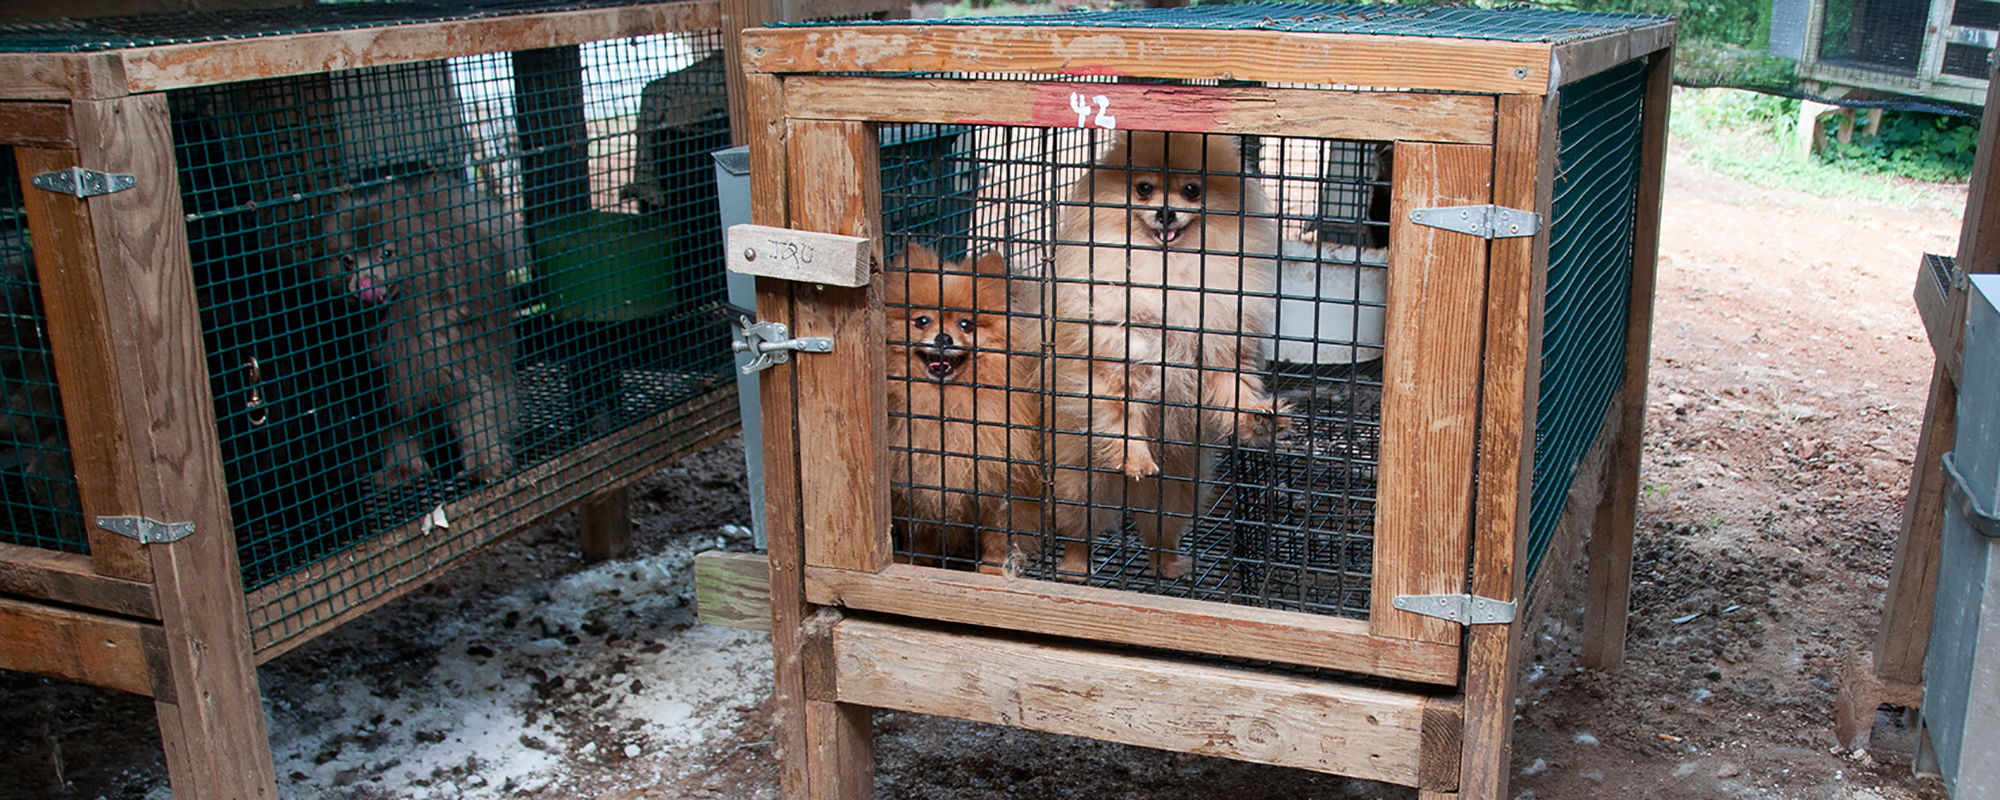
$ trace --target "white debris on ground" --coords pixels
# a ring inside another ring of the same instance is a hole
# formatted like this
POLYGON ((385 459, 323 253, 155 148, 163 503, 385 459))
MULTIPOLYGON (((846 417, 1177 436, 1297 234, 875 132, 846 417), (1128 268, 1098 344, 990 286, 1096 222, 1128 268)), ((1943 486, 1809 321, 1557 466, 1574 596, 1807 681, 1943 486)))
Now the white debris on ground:
POLYGON ((412 800, 506 797, 564 787, 574 764, 621 759, 633 785, 657 784, 684 770, 675 760, 733 732, 748 711, 762 705, 771 688, 771 650, 767 634, 692 624, 690 549, 671 546, 667 552, 598 565, 577 573, 529 584, 463 611, 403 616, 393 637, 404 653, 370 653, 351 639, 329 649, 330 659, 301 686, 302 670, 266 670, 263 685, 282 794, 295 798, 392 798, 412 800))

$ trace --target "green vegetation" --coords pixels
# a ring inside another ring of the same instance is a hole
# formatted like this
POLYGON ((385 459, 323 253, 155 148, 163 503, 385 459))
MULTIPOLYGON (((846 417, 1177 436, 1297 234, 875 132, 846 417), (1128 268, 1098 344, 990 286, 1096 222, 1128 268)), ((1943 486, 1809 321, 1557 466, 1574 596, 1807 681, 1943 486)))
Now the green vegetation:
POLYGON ((1798 100, 1728 89, 1676 89, 1671 119, 1672 135, 1686 147, 1692 162, 1754 184, 1802 191, 1826 197, 1855 197, 1902 204, 1916 202, 1914 191, 1882 178, 1890 176, 1929 181, 1963 181, 1968 176, 1977 138, 1977 120, 1932 114, 1885 112, 1880 134, 1871 137, 1857 129, 1851 144, 1831 143, 1821 155, 1809 159, 1799 155, 1798 100))

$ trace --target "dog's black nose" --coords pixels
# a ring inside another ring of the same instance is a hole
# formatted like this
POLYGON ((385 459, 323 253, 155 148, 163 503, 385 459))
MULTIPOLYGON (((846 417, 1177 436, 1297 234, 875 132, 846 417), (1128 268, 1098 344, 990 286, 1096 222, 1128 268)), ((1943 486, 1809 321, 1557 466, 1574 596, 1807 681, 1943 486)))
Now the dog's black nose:
POLYGON ((934 346, 942 348, 953 346, 954 340, 949 334, 940 332, 933 341, 934 346))
POLYGON ((1162 227, 1171 227, 1175 224, 1177 217, 1177 212, 1171 208, 1164 208, 1157 212, 1156 217, 1162 227))

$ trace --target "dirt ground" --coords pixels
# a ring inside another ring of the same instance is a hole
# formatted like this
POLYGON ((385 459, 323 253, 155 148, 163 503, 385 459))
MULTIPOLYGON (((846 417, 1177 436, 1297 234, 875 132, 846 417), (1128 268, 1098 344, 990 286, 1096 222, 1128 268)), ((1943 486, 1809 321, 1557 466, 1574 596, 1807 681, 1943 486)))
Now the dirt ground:
MULTIPOLYGON (((1937 780, 1911 776, 1909 731, 1886 718, 1869 753, 1841 753, 1831 732, 1838 662, 1874 635, 1932 365, 1909 295, 1921 252, 1953 252, 1964 189, 1926 188, 1928 200, 1908 209, 1760 189, 1693 167, 1677 153, 1669 165, 1630 630, 1623 669, 1599 674, 1576 667, 1573 608, 1530 627, 1543 658, 1523 666, 1512 795, 1547 800, 1619 797, 1929 800, 1944 797, 1937 780)), ((767 706, 769 655, 764 635, 694 626, 686 561, 701 548, 744 549, 747 519, 739 444, 731 441, 646 480, 635 491, 637 550, 632 558, 586 570, 567 519, 510 539, 436 582, 261 668, 284 798, 776 798, 777 770, 767 706), (477 695, 493 707, 475 715, 459 705, 477 695)), ((1385 798, 1414 796, 1405 788, 903 714, 877 715, 877 787, 882 798, 1150 798, 1385 798)), ((0 798, 169 798, 152 706, 143 698, 0 672, 0 798)))

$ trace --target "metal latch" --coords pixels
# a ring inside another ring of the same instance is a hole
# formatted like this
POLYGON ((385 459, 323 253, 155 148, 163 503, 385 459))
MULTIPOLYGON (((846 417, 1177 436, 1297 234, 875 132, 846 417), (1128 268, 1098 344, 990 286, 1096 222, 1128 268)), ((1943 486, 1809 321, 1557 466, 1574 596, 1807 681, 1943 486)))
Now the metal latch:
POLYGON ((2000 517, 1991 510, 1980 507, 1978 500, 1970 491, 1966 480, 1957 468, 1954 453, 1948 452, 1942 456, 1943 469, 1951 479, 1948 493, 1950 504, 1960 509, 1973 532, 1991 538, 2000 538, 2000 517))
POLYGON ((1533 236, 1540 231, 1542 223, 1540 215, 1532 212, 1488 204, 1482 205, 1417 209, 1410 212, 1410 220, 1416 224, 1493 239, 1533 236))
POLYGON ((112 174, 76 167, 63 170, 38 174, 31 177, 32 186, 45 190, 75 196, 79 199, 122 191, 136 186, 136 176, 131 174, 112 174))
POLYGON ((731 343, 732 351, 754 354, 754 359, 740 368, 744 374, 753 374, 775 365, 789 362, 791 351, 823 353, 832 352, 832 339, 824 337, 788 338, 789 332, 786 324, 774 322, 756 322, 748 310, 727 306, 734 318, 733 325, 736 335, 731 343))
POLYGON ((98 527, 136 540, 143 544, 170 543, 181 540, 195 532, 195 522, 165 523, 139 516, 102 516, 97 519, 98 527))
POLYGON ((1465 624, 1503 624, 1512 622, 1516 615, 1516 602, 1510 601, 1504 602, 1490 598, 1467 594, 1445 595, 1407 595, 1394 597, 1391 604, 1396 609, 1465 624))

